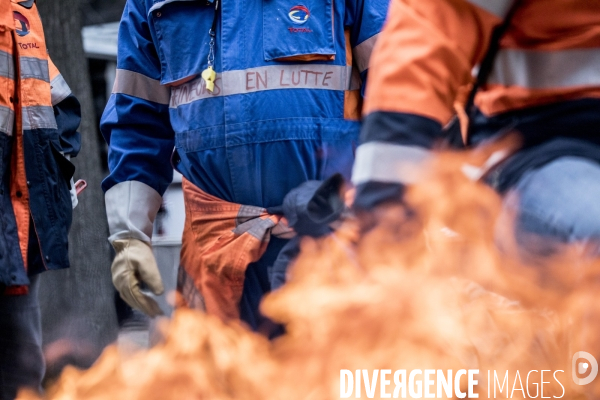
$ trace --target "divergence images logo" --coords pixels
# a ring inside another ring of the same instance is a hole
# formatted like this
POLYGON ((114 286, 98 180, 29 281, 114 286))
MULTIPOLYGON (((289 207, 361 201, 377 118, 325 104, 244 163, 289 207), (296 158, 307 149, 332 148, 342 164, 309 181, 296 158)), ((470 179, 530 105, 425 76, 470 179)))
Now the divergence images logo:
POLYGON ((580 385, 586 385, 590 383, 595 379, 598 374, 598 362, 590 353, 579 351, 573 355, 572 362, 572 377, 575 384, 580 385))
POLYGON ((20 36, 26 36, 30 31, 30 26, 29 22, 25 16, 24 16, 20 13, 15 11, 14 13, 14 17, 16 29, 17 34, 20 36))
POLYGON ((308 8, 302 5, 298 5, 291 8, 288 14, 289 17, 292 22, 298 25, 301 25, 307 22, 310 16, 310 12, 308 8))

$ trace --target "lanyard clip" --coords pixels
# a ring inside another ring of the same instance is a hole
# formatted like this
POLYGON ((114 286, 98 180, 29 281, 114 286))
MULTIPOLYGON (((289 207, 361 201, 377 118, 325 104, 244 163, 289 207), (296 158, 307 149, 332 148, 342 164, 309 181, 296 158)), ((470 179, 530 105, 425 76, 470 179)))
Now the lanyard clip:
POLYGON ((207 68, 203 71, 201 75, 206 85, 207 90, 213 94, 214 89, 214 85, 216 78, 216 73, 214 70, 215 46, 216 31, 218 14, 219 10, 219 0, 214 0, 215 6, 215 12, 212 24, 209 33, 210 38, 209 45, 209 50, 207 60, 207 68))

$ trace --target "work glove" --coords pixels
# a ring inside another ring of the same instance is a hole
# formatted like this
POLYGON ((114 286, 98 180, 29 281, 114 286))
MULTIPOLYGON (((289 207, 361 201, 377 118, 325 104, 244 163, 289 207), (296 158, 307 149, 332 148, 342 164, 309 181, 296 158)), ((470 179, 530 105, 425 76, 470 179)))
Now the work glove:
POLYGON ((154 220, 162 203, 162 198, 157 191, 145 184, 137 181, 125 181, 114 186, 106 192, 105 197, 107 215, 110 234, 109 240, 117 253, 111 267, 113 284, 120 294, 121 298, 131 306, 152 317, 162 314, 161 309, 150 294, 160 295, 164 292, 163 285, 159 270, 150 245, 154 220))
POLYGON ((111 242, 117 254, 116 255, 111 267, 112 279, 114 285, 123 300, 133 307, 152 317, 157 316, 162 314, 161 309, 153 298, 144 293, 146 288, 156 295, 161 295, 164 291, 162 280, 150 245, 143 241, 136 239, 122 239, 111 242))
POLYGON ((310 180, 303 183, 289 192, 285 197, 282 207, 272 207, 267 210, 272 214, 283 214, 286 218, 290 227, 294 229, 295 233, 301 236, 321 237, 331 233, 330 224, 339 219, 346 208, 343 195, 344 179, 342 175, 338 173, 323 181, 310 180))
POLYGON ((272 290, 278 289, 285 283, 288 267, 297 257, 300 252, 300 245, 302 237, 309 236, 317 238, 330 234, 333 230, 331 224, 339 220, 346 209, 343 190, 345 183, 342 174, 336 174, 323 181, 307 181, 289 192, 285 197, 282 206, 269 208, 268 213, 273 214, 283 214, 287 220, 289 225, 297 235, 286 243, 268 272, 272 290))

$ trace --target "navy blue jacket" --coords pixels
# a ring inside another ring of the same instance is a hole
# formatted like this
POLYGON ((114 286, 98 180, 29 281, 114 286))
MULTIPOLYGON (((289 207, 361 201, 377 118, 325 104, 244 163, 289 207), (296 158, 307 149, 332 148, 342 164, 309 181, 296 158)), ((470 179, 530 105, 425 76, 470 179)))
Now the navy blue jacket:
POLYGON ((47 52, 40 18, 34 2, 28 3, 12 1, 9 9, 2 8, 0 18, 0 260, 0 296, 6 287, 19 288, 29 284, 28 275, 49 269, 65 268, 69 266, 68 253, 68 233, 72 218, 72 206, 69 183, 75 168, 65 156, 76 156, 80 147, 80 137, 77 131, 80 120, 80 107, 65 81, 52 63, 47 52))

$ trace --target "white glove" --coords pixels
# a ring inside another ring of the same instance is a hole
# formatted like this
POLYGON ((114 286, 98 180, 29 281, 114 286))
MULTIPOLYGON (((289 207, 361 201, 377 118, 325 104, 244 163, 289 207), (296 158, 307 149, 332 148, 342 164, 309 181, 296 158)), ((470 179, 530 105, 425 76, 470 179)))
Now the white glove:
POLYGON ((164 290, 159 270, 154 257, 151 246, 147 243, 136 239, 122 239, 111 242, 117 254, 116 255, 111 267, 113 284, 120 294, 121 298, 133 307, 152 317, 163 314, 159 306, 153 298, 143 293, 140 289, 141 282, 145 283, 148 289, 156 295, 162 294, 164 290))
POLYGON ((162 203, 162 198, 156 191, 146 184, 136 181, 125 181, 114 186, 106 192, 105 197, 107 215, 110 234, 109 240, 116 251, 116 255, 111 267, 113 284, 120 294, 121 298, 131 306, 153 317, 162 313, 156 301, 141 289, 144 284, 153 294, 160 295, 164 291, 161 277, 150 245, 154 219, 162 203))

